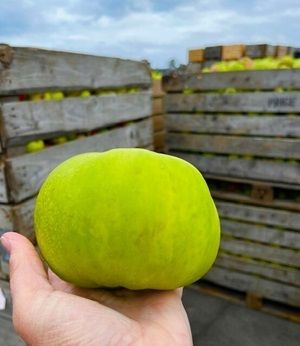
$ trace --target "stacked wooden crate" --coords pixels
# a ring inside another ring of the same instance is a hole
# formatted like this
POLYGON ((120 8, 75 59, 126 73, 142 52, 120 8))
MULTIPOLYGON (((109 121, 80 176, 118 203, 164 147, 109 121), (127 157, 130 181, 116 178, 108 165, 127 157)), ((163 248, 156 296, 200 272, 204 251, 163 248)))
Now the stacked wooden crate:
POLYGON ((200 169, 207 180, 218 209, 222 226, 222 240, 219 256, 212 270, 206 275, 206 279, 223 286, 246 292, 250 295, 300 307, 300 137, 300 70, 247 71, 194 74, 177 76, 168 80, 164 87, 167 92, 166 99, 166 120, 168 152, 189 161, 200 169), (229 88, 234 88, 234 93, 225 93, 229 88), (278 88, 280 92, 273 91, 278 88))
POLYGON ((214 46, 210 47, 193 49, 189 50, 188 55, 188 62, 187 69, 188 73, 195 73, 199 72, 204 68, 209 67, 220 61, 231 61, 238 60, 244 57, 248 57, 252 59, 256 59, 268 57, 280 58, 287 55, 293 55, 295 48, 290 47, 281 45, 258 44, 252 45, 234 44, 230 45, 214 46))
POLYGON ((165 148, 165 124, 164 111, 165 113, 164 106, 164 97, 165 95, 162 88, 162 79, 152 79, 152 102, 153 124, 153 142, 154 150, 158 152, 164 152, 165 148))
MULTIPOLYGON (((16 48, 0 44, 0 106, 1 128, 0 181, 0 232, 17 231, 34 241, 33 220, 33 212, 35 197, 43 181, 51 170, 61 162, 74 155, 85 152, 100 151, 118 147, 138 147, 153 148, 151 109, 151 81, 150 72, 144 63, 120 59, 24 48, 16 48), (44 140, 46 147, 42 150, 31 153, 26 153, 26 144, 35 139, 44 140), (53 94, 59 95, 59 100, 49 99, 49 95, 53 94)), ((1 277, 7 276, 7 264, 4 253, 1 258, 2 266, 1 277)))

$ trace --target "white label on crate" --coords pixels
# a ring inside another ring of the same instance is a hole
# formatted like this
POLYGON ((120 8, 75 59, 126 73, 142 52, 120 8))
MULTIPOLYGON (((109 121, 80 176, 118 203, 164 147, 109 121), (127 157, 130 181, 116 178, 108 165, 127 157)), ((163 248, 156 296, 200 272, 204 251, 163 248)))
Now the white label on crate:
POLYGON ((6 298, 1 288, 0 289, 0 310, 5 310, 6 304, 6 298))

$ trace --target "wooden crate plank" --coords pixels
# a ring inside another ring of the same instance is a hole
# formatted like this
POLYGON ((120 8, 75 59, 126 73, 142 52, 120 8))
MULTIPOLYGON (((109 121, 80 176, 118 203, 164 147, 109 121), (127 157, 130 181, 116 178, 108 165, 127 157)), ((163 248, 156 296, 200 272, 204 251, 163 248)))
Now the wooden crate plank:
POLYGON ((211 47, 206 47, 204 50, 204 59, 207 60, 221 60, 222 54, 222 46, 215 46, 211 47))
POLYGON ((273 244, 300 250, 300 232, 294 232, 287 230, 283 229, 279 229, 241 222, 226 219, 222 218, 221 223, 222 234, 228 235, 249 240, 257 241, 268 244, 273 244))
POLYGON ((160 149, 165 147, 165 145, 166 135, 164 131, 159 131, 161 132, 154 132, 153 138, 154 148, 160 148, 160 149))
POLYGON ((173 133, 169 133, 167 139, 168 147, 173 149, 198 151, 222 154, 233 154, 250 155, 264 157, 292 159, 300 159, 300 139, 273 139, 258 137, 231 136, 195 134, 173 133))
MULTIPOLYGON (((256 199, 250 196, 237 193, 218 190, 211 189, 211 193, 213 197, 213 198, 218 199, 241 203, 244 204, 260 205, 272 208, 289 210, 294 211, 300 212, 300 203, 296 201, 282 200, 281 200, 273 199, 275 200, 256 199)), ((205 178, 207 178, 206 175, 205 178)))
POLYGON ((252 292, 262 296, 262 297, 277 301, 288 304, 293 306, 300 307, 300 288, 298 287, 288 285, 265 279, 251 275, 235 271, 214 266, 208 273, 204 278, 207 280, 226 287, 233 288, 240 291, 247 292, 252 292))
POLYGON ((104 151, 112 148, 121 147, 130 147, 145 146, 151 144, 153 140, 152 135, 152 123, 151 119, 147 119, 138 122, 103 132, 85 139, 68 142, 64 144, 51 147, 38 152, 17 157, 7 160, 7 170, 8 184, 10 189, 12 201, 19 202, 34 195, 38 190, 41 184, 51 170, 61 162, 74 155, 87 152, 96 151, 104 151))
POLYGON ((249 257, 256 259, 268 261, 274 263, 286 265, 296 268, 300 269, 300 251, 296 251, 291 249, 282 248, 241 240, 229 238, 223 235, 220 247, 222 251, 230 252, 232 254, 244 256, 249 257))
POLYGON ((0 162, 0 203, 8 203, 8 196, 6 180, 5 175, 5 167, 4 162, 0 162))
POLYGON ((245 52, 245 56, 247 56, 251 58, 262 58, 270 56, 272 57, 276 55, 276 46, 265 44, 261 44, 257 45, 246 45, 245 52))
POLYGON ((265 262, 243 257, 234 256, 230 254, 221 251, 218 256, 215 265, 219 267, 231 269, 250 274, 255 274, 273 280, 279 281, 293 285, 300 286, 300 270, 295 269, 284 266, 274 266, 273 264, 265 262))
POLYGON ((228 202, 216 201, 217 208, 220 216, 226 218, 242 221, 251 222, 259 224, 282 227, 293 230, 299 232, 300 230, 300 213, 287 211, 268 208, 243 205, 228 202))
POLYGON ((212 90, 225 89, 229 87, 238 89, 239 90, 273 90, 279 87, 284 88, 300 89, 300 69, 274 70, 246 71, 221 72, 201 73, 199 68, 194 70, 190 69, 189 73, 175 76, 164 80, 164 89, 169 92, 180 91, 186 88, 205 91, 206 90, 212 90))
POLYGON ((199 94, 192 94, 188 95, 180 94, 168 94, 166 97, 166 108, 168 112, 194 112, 198 111, 221 112, 249 112, 272 113, 300 112, 300 92, 290 92, 282 93, 270 92, 258 93, 244 92, 246 93, 228 94, 213 93, 199 94))
POLYGON ((162 80, 160 79, 158 80, 152 80, 152 96, 155 97, 162 97, 164 94, 162 87, 162 80))
POLYGON ((279 46, 279 44, 276 48, 276 57, 279 58, 280 58, 289 54, 288 51, 289 47, 285 46, 279 46))
POLYGON ((154 132, 158 132, 164 130, 165 126, 165 115, 156 115, 152 117, 153 123, 153 130, 154 132))
POLYGON ((34 224, 33 219, 33 214, 35 202, 35 197, 24 202, 19 204, 12 207, 13 218, 14 230, 15 231, 23 235, 33 242, 35 242, 34 224))
POLYGON ((204 61, 204 49, 192 49, 188 51, 188 61, 194 63, 200 63, 204 61))
POLYGON ((163 114, 165 110, 164 103, 164 98, 156 98, 152 99, 152 114, 154 115, 163 114))
POLYGON ((13 218, 11 206, 7 205, 0 204, 0 230, 1 232, 12 231, 13 229, 13 218))
POLYGON ((150 87, 151 82, 150 71, 146 64, 140 62, 116 58, 104 57, 47 50, 32 48, 24 48, 8 47, 13 59, 0 70, 0 95, 48 90, 51 89, 91 89, 117 87, 123 87, 129 85, 138 85, 150 87))
POLYGON ((293 137, 300 137, 300 116, 282 116, 278 117, 258 115, 260 116, 230 115, 213 115, 187 114, 181 114, 171 113, 165 115, 167 131, 185 132, 204 133, 242 135, 293 137))
POLYGON ((237 60, 244 56, 245 49, 245 45, 241 44, 236 44, 234 45, 228 45, 222 46, 222 60, 237 60))
POLYGON ((227 157, 218 156, 208 157, 199 154, 178 152, 174 150, 169 150, 170 153, 174 155, 182 158, 194 164, 202 173, 207 174, 229 177, 243 178, 248 179, 257 179, 263 181, 281 184, 285 183, 287 188, 289 183, 292 189, 300 186, 300 164, 295 163, 277 162, 269 160, 257 159, 250 160, 242 159, 231 159, 227 157))
POLYGON ((1 114, 2 127, 1 130, 1 135, 4 146, 17 145, 23 144, 34 138, 43 138, 50 134, 76 131, 81 132, 86 132, 97 128, 110 126, 114 124, 139 119, 151 115, 151 94, 146 91, 141 93, 112 95, 102 96, 94 96, 86 98, 75 98, 71 97, 60 101, 28 102, 7 103, 2 105, 1 114))

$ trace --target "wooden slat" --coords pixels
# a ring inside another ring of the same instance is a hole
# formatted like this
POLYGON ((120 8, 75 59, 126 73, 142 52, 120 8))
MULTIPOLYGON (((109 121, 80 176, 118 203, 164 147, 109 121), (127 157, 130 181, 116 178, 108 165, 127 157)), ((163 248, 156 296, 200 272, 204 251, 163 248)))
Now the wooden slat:
POLYGON ((296 201, 273 199, 274 200, 260 199, 256 199, 251 196, 245 195, 239 193, 231 192, 220 190, 214 190, 212 187, 211 193, 214 198, 224 200, 245 204, 260 205, 272 208, 289 210, 294 211, 300 212, 300 203, 296 201))
POLYGON ((253 258, 286 265, 300 269, 300 251, 297 251, 289 249, 270 246, 251 242, 242 240, 232 239, 223 236, 220 246, 221 250, 229 252, 233 254, 250 257, 253 258))
POLYGON ((203 62, 204 58, 204 49, 192 49, 188 51, 188 61, 194 63, 196 63, 203 62))
POLYGON ((15 231, 23 235, 33 242, 35 242, 35 238, 33 218, 33 214, 35 202, 35 197, 24 202, 12 207, 13 217, 14 231, 15 231))
POLYGON ((89 131, 97 128, 109 126, 118 123, 135 120, 151 115, 151 94, 146 91, 141 93, 100 96, 96 96, 85 98, 67 98, 61 101, 28 102, 6 103, 1 106, 1 123, 2 121, 1 135, 4 146, 19 145, 34 138, 43 138, 50 134, 76 131, 83 132, 89 131))
POLYGON ((300 288, 276 282, 251 275, 246 274, 231 270, 222 268, 215 266, 205 277, 207 280, 223 286, 246 292, 252 292, 262 296, 262 297, 277 301, 288 304, 294 306, 300 307, 300 288))
POLYGON ((251 155, 263 157, 294 159, 300 159, 300 140, 296 139, 273 139, 254 137, 245 137, 214 135, 191 134, 169 133, 167 139, 168 147, 171 149, 187 150, 226 154, 234 154, 251 155))
POLYGON ((221 112, 249 112, 272 113, 300 112, 300 92, 292 92, 280 93, 272 92, 258 93, 244 92, 246 93, 228 94, 211 93, 203 94, 192 94, 188 95, 180 94, 168 94, 166 97, 166 108, 168 112, 194 112, 198 111, 221 112))
POLYGON ((13 229, 13 218, 11 206, 7 205, 0 204, 0 232, 12 231, 13 229))
POLYGON ((206 47, 204 50, 204 59, 207 60, 220 60, 222 56, 222 46, 215 46, 211 47, 206 47))
POLYGON ((213 115, 185 114, 178 114, 167 114, 165 115, 167 129, 170 131, 202 133, 225 134, 241 135, 272 136, 300 137, 300 117, 296 116, 281 116, 277 117, 260 115, 256 116, 230 115, 213 115))
POLYGON ((276 46, 265 44, 260 44, 258 45, 246 45, 245 54, 247 56, 251 58, 262 58, 270 56, 272 57, 276 55, 276 46))
POLYGON ((8 198, 7 187, 5 176, 4 162, 0 162, 0 203, 6 203, 8 202, 8 198))
POLYGON ((7 169, 8 183, 11 194, 12 201, 19 202, 34 195, 38 190, 41 184, 51 170, 61 162, 74 155, 87 152, 102 151, 117 147, 130 147, 145 146, 152 143, 152 123, 150 118, 136 123, 132 123, 122 127, 111 130, 80 140, 72 141, 64 144, 51 147, 39 152, 34 153, 13 158, 7 161, 7 169))
POLYGON ((240 44, 237 44, 233 45, 228 45, 222 46, 222 60, 237 60, 241 58, 244 54, 245 50, 245 45, 240 44))
POLYGON ((165 116, 163 115, 156 115, 152 117, 153 121, 153 131, 156 132, 164 130, 165 126, 165 116))
POLYGON ((171 154, 182 158, 192 163, 205 174, 217 175, 221 176, 242 178, 249 179, 257 179, 262 181, 273 182, 273 185, 285 183, 287 188, 289 183, 292 189, 295 185, 300 186, 300 164, 294 163, 277 162, 269 160, 257 159, 248 160, 244 159, 232 159, 225 157, 218 156, 208 157, 201 156, 200 154, 184 153, 182 152, 170 151, 171 154))
POLYGON ((0 94, 3 95, 26 92, 39 91, 53 89, 88 89, 116 87, 123 87, 129 85, 133 85, 150 86, 151 81, 150 72, 146 64, 140 62, 115 58, 103 57, 54 51, 31 48, 20 48, 10 47, 12 55, 12 61, 1 68, 0 73, 0 94))
POLYGON ((164 105, 164 98, 155 98, 153 99, 152 100, 152 114, 155 115, 159 114, 163 114, 165 110, 164 105))
POLYGON ((221 224, 222 234, 228 235, 236 237, 250 240, 257 241, 268 244, 273 244, 300 250, 300 232, 294 232, 282 229, 283 230, 264 226, 247 223, 240 222, 231 220, 221 219, 221 224))
POLYGON ((162 97, 164 95, 162 87, 162 80, 152 80, 152 96, 155 97, 162 97))
POLYGON ((154 148, 157 149, 163 149, 165 147, 166 133, 163 131, 159 131, 161 132, 154 132, 153 138, 154 148))
POLYGON ((234 256, 221 252, 218 256, 215 265, 219 267, 231 269, 246 273, 259 275, 267 278, 297 286, 300 286, 300 270, 295 269, 283 266, 275 266, 269 263, 255 260, 253 259, 234 256))
POLYGON ((173 78, 169 78, 164 84, 164 89, 167 91, 180 91, 186 88, 190 88, 194 90, 210 90, 225 89, 230 87, 242 90, 273 90, 278 87, 285 88, 300 89, 300 69, 274 70, 248 71, 219 72, 200 73, 200 69, 195 70, 196 75, 193 75, 193 70, 189 69, 189 74, 174 76, 173 78))
POLYGON ((261 207, 257 207, 237 204, 228 202, 216 201, 217 208, 220 216, 226 218, 268 225, 272 226, 276 226, 286 228, 300 232, 300 213, 287 211, 261 207))

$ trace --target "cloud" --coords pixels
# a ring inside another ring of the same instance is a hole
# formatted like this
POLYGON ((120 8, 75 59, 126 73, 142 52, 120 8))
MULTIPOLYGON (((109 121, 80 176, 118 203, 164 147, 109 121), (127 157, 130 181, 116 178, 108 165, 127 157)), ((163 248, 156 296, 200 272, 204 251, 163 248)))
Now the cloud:
POLYGON ((123 1, 117 0, 105 1, 91 0, 86 2, 82 0, 55 0, 48 2, 33 0, 27 0, 19 1, 13 0, 0 5, 0 41, 7 42, 12 45, 33 46, 90 53, 136 59, 147 59, 155 66, 165 66, 171 58, 175 58, 177 62, 185 63, 188 48, 226 43, 243 42, 253 43, 258 42, 283 43, 291 45, 300 45, 300 39, 297 33, 299 11, 296 5, 299 0, 287 0, 283 2, 274 0, 239 2, 235 0, 167 0, 163 1, 145 0, 131 0, 123 1), (282 25, 285 21, 289 25, 282 25))

